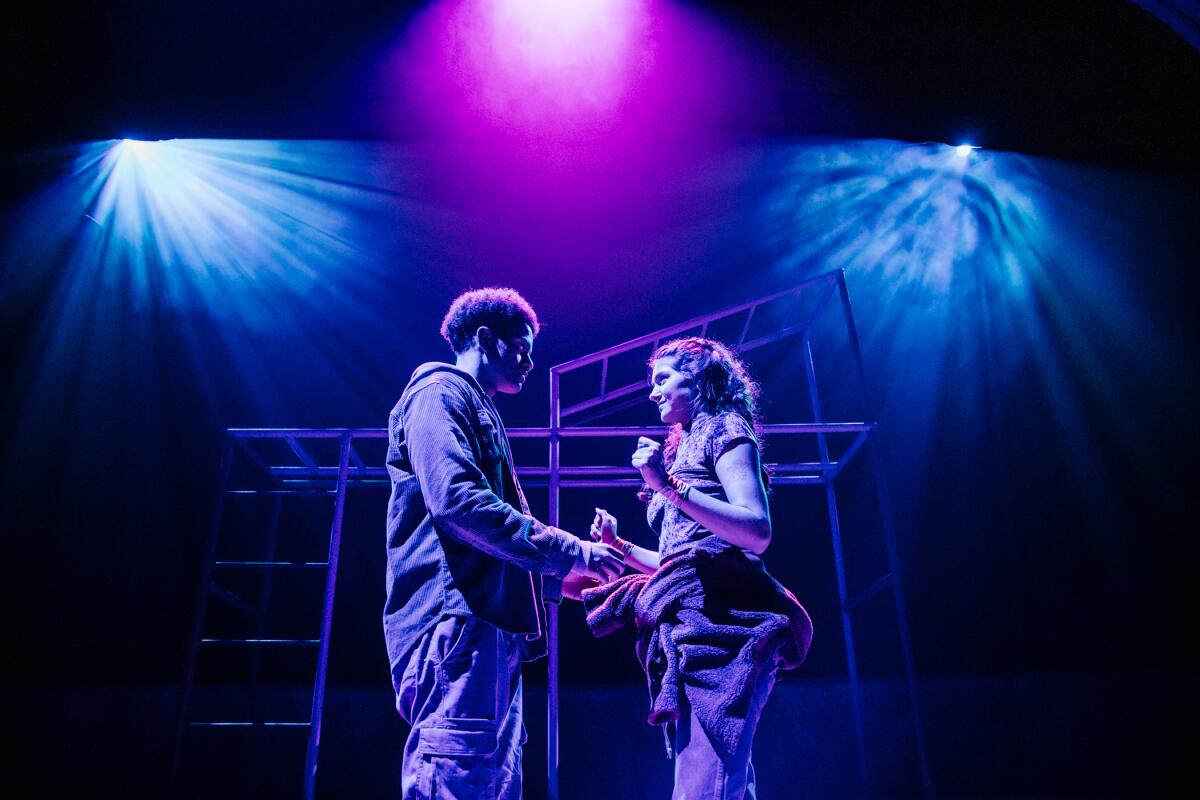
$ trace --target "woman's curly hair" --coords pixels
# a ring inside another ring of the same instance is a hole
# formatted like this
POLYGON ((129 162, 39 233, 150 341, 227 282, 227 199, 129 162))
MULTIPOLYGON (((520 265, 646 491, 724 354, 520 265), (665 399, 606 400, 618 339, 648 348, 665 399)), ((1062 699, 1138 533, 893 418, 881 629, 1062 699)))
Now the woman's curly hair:
MULTIPOLYGON (((762 432, 758 409, 760 386, 750 375, 744 363, 730 347, 719 341, 701 337, 685 337, 666 342, 655 350, 648 362, 648 368, 652 375, 654 362, 664 358, 674 358, 676 370, 691 376, 696 385, 693 403, 693 413, 715 414, 732 411, 743 417, 755 432, 761 452, 762 432)), ((682 425, 677 423, 670 427, 663 449, 664 464, 671 465, 683 435, 682 425)), ((638 496, 647 502, 653 492, 644 485, 638 496)), ((762 467, 763 483, 769 483, 768 471, 762 467)))

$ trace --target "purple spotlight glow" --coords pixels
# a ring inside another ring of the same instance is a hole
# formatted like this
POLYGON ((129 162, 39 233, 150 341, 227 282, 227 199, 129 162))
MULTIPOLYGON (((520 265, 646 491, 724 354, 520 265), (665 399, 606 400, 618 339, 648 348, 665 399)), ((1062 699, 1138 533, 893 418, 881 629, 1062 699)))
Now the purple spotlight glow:
MULTIPOLYGON (((426 145, 438 169, 436 184, 449 202, 465 202, 482 218, 507 220, 503 230, 529 232, 533 247, 556 247, 579 239, 545 234, 566 224, 601 235, 616 228, 616 214, 644 220, 666 213, 678 213, 682 199, 630 194, 631 177, 658 175, 666 187, 672 174, 691 174, 749 118, 758 119, 780 86, 771 61, 733 30, 673 0, 439 0, 412 17, 373 65, 364 93, 377 111, 382 132, 426 145)), ((559 250, 557 259, 577 257, 559 250)))
POLYGON ((638 0, 574 0, 570 3, 559 0, 491 0, 478 12, 488 16, 497 55, 527 70, 575 70, 587 66, 610 67, 621 60, 629 45, 630 22, 636 11, 640 11, 638 0))
POLYGON ((468 35, 461 52, 453 54, 476 104, 490 115, 509 117, 518 122, 537 122, 547 114, 582 116, 610 112, 629 89, 645 11, 642 0, 468 0, 458 8, 460 30, 468 35))
POLYGON ((421 53, 414 60, 423 74, 416 78, 426 92, 447 103, 460 96, 465 108, 515 131, 543 130, 549 127, 588 128, 608 118, 626 98, 638 76, 644 73, 649 60, 649 0, 444 0, 428 9, 409 32, 421 53))

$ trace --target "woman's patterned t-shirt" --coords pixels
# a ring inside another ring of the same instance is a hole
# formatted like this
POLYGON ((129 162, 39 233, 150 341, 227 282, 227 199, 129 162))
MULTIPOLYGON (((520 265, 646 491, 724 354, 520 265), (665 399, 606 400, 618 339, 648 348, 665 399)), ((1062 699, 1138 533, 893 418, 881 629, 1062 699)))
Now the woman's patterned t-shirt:
MULTIPOLYGON (((723 412, 714 415, 702 414, 694 419, 690 429, 684 432, 669 473, 693 487, 691 492, 701 492, 723 501, 728 500, 716 474, 716 464, 721 455, 736 444, 748 441, 758 448, 758 442, 752 427, 743 417, 735 412, 723 412)), ((647 509, 647 520, 653 530, 659 535, 659 557, 665 559, 711 534, 708 530, 665 499, 661 494, 655 493, 647 509)))

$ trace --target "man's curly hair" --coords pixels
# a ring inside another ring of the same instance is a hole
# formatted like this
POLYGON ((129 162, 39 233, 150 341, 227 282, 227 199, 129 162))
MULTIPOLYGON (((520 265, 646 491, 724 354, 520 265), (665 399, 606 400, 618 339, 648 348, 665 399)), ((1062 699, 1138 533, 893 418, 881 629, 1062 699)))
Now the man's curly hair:
POLYGON ((510 288, 490 287, 464 292, 453 301, 443 320, 440 331, 442 336, 456 354, 466 350, 479 327, 485 325, 503 335, 510 335, 521 328, 523 324, 528 324, 536 337, 540 329, 537 316, 531 305, 516 291, 510 288))

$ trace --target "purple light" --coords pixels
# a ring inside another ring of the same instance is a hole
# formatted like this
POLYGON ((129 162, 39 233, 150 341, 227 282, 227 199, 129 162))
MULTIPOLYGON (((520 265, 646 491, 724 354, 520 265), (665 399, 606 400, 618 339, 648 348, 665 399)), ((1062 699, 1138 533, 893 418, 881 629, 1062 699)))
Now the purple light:
POLYGON ((489 16, 497 54, 528 69, 574 70, 590 62, 599 62, 603 67, 620 60, 628 44, 629 23, 634 11, 638 11, 636 0, 573 0, 567 3, 560 0, 491 0, 478 11, 489 16))
POLYGON ((730 121, 752 114, 777 91, 772 62, 728 29, 674 0, 442 0, 430 4, 405 24, 403 32, 378 63, 367 95, 376 94, 382 126, 399 135, 440 141, 481 142, 500 160, 500 150, 513 147, 544 160, 579 163, 610 159, 614 153, 652 147, 674 154, 680 140, 699 142, 730 128, 730 121))
POLYGON ((678 203, 649 194, 630 196, 630 176, 691 171, 748 116, 777 94, 773 66, 749 42, 677 0, 442 0, 431 3, 410 20, 373 66, 364 90, 378 114, 381 132, 425 143, 439 170, 436 184, 449 202, 467 202, 481 218, 506 221, 502 230, 530 232, 526 250, 545 248, 559 261, 576 259, 579 237, 545 235, 567 224, 602 236, 615 227, 616 214, 644 221, 658 214, 677 213, 678 203))
POLYGON ((626 95, 637 69, 647 21, 645 0, 451 0, 434 9, 434 16, 440 16, 440 47, 449 71, 468 106, 490 118, 518 128, 544 127, 551 118, 557 124, 586 125, 611 113, 626 95))

